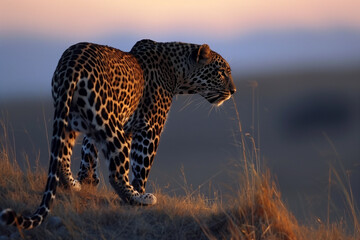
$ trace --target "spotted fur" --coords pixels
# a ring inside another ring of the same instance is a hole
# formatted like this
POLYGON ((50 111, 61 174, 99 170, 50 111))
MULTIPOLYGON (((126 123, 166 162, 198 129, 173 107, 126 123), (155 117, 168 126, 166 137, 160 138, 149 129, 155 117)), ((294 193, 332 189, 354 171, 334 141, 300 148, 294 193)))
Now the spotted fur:
POLYGON ((31 229, 41 224, 49 212, 56 193, 56 188, 59 183, 74 190, 80 190, 82 184, 98 185, 99 181, 97 170, 99 148, 107 160, 109 168, 109 182, 123 201, 130 204, 150 205, 156 203, 156 197, 150 193, 145 193, 145 187, 156 153, 162 132, 174 95, 179 94, 199 94, 213 104, 220 105, 236 91, 231 75, 229 64, 218 54, 210 49, 208 45, 198 45, 175 42, 159 43, 149 40, 143 40, 136 43, 130 52, 123 52, 114 48, 90 43, 79 43, 68 48, 60 59, 52 80, 52 94, 55 107, 49 171, 47 182, 41 204, 34 214, 28 217, 16 214, 12 209, 6 209, 1 212, 0 219, 4 224, 17 226, 24 229, 31 229), (70 169, 72 150, 78 133, 83 133, 82 158, 78 179, 74 179, 70 169), (130 168, 132 169, 132 182, 128 181, 130 168))

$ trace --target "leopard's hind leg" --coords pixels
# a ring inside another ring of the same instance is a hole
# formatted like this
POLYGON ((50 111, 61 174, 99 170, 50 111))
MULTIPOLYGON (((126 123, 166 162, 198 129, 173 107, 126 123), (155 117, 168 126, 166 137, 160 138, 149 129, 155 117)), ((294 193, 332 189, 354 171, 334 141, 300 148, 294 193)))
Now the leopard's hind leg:
POLYGON ((90 137, 86 136, 84 136, 81 152, 81 159, 80 168, 78 174, 78 180, 79 180, 81 184, 87 184, 91 185, 96 186, 99 184, 100 179, 99 179, 97 170, 99 162, 98 156, 98 152, 95 145, 93 141, 90 137))
POLYGON ((69 188, 76 191, 80 191, 81 190, 81 186, 78 180, 75 179, 72 174, 71 169, 71 160, 72 150, 75 144, 76 139, 79 133, 75 131, 67 130, 62 134, 66 135, 64 139, 64 145, 62 153, 62 161, 59 170, 59 180, 60 186, 64 187, 65 188, 69 188))

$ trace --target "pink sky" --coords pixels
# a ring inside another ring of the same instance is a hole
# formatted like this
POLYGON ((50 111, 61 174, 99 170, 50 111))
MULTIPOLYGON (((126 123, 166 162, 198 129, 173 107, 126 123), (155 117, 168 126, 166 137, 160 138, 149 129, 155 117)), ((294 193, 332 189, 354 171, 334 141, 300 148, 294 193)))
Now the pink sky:
POLYGON ((229 38, 250 32, 271 29, 291 29, 296 28, 325 29, 342 27, 360 29, 360 0, 313 0, 309 1, 289 0, 223 0, 219 1, 209 0, 185 0, 181 1, 159 0, 114 1, 110 0, 63 0, 59 1, 27 0, 0 0, 0 35, 15 33, 39 34, 45 36, 69 38, 74 37, 92 37, 123 33, 142 34, 204 34, 213 37, 229 38))

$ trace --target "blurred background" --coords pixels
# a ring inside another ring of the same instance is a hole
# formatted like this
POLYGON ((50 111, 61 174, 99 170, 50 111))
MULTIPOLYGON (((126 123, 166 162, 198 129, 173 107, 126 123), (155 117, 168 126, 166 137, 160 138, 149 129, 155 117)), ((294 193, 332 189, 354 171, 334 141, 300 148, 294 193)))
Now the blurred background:
MULTIPOLYGON (((243 165, 241 140, 236 110, 240 117, 247 149, 251 153, 255 142, 261 169, 269 168, 279 187, 285 203, 301 222, 325 221, 329 212, 334 222, 349 214, 349 208, 343 191, 351 192, 353 201, 359 206, 360 196, 360 3, 355 0, 272 1, 212 0, 185 1, 145 0, 133 1, 112 1, 78 0, 49 1, 1 0, 0 5, 0 120, 4 122, 10 137, 8 141, 14 150, 14 156, 22 167, 28 158, 33 169, 38 162, 42 167, 48 168, 49 135, 52 131, 51 77, 62 52, 72 44, 82 41, 94 42, 112 46, 128 52, 137 40, 147 38, 159 41, 178 41, 202 44, 207 43, 215 51, 221 54, 231 65, 237 90, 234 97, 236 107, 231 99, 219 108, 214 108, 199 96, 180 96, 175 98, 150 176, 149 184, 155 184, 168 194, 185 194, 184 188, 197 190, 211 199, 219 192, 225 198, 240 185, 237 174, 243 165), (334 169, 340 175, 340 182, 334 173, 329 175, 329 169, 334 169), (180 168, 185 173, 185 182, 180 168)), ((80 159, 78 146, 73 159, 73 173, 78 169, 80 159)), ((106 163, 101 161, 103 175, 107 182, 106 163)), ((0 138, 4 141, 5 131, 0 128, 0 138)))

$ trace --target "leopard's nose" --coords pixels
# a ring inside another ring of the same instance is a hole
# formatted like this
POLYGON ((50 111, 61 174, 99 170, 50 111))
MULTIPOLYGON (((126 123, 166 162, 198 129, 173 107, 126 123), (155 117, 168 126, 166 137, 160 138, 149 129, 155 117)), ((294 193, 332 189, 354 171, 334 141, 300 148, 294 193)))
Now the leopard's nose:
POLYGON ((228 84, 228 87, 227 87, 229 90, 231 94, 231 95, 235 93, 236 92, 236 88, 234 83, 232 77, 230 76, 228 84))

